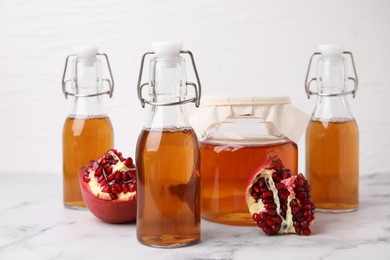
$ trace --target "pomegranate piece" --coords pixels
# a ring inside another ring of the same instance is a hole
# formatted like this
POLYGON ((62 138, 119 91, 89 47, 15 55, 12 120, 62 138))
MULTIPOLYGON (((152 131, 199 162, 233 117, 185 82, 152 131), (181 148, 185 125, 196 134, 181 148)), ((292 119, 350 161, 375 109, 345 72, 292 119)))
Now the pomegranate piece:
POLYGON ((124 158, 121 153, 114 149, 110 149, 96 161, 92 160, 88 165, 84 166, 80 173, 79 178, 80 185, 83 198, 88 208, 97 218, 110 223, 122 223, 135 221, 136 217, 136 169, 131 158, 124 158))
POLYGON ((310 225, 313 223, 314 217, 315 205, 310 201, 311 193, 311 189, 309 183, 301 173, 296 176, 292 175, 291 170, 284 168, 282 161, 278 158, 277 154, 270 152, 268 156, 267 160, 257 169, 249 180, 245 195, 249 210, 253 219, 262 230, 268 235, 295 233, 305 235, 311 235, 310 225))

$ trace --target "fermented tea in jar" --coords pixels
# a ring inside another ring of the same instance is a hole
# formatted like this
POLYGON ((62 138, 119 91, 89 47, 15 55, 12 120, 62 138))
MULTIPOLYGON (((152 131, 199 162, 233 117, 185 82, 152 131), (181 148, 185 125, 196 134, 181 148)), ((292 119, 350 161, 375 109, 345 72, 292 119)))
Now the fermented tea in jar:
POLYGON ((98 158, 109 149, 114 147, 114 137, 112 125, 104 106, 102 95, 108 94, 111 98, 113 92, 114 84, 107 55, 98 53, 98 47, 81 47, 76 49, 76 54, 67 56, 62 83, 62 89, 66 98, 70 96, 72 99, 70 112, 65 121, 62 138, 63 146, 63 202, 66 208, 84 208, 85 206, 80 190, 79 177, 80 169, 92 159, 98 158), (103 78, 103 74, 102 61, 106 64, 110 79, 103 78), (70 76, 67 80, 68 73, 70 76))
POLYGON ((147 121, 139 136, 136 150, 137 182, 137 238, 143 244, 156 247, 180 247, 196 243, 200 238, 200 201, 199 148, 196 135, 189 122, 184 104, 192 102, 198 107, 200 99, 200 83, 192 53, 182 50, 182 44, 175 42, 160 42, 153 44, 153 51, 145 53, 142 58, 138 84, 138 93, 142 106, 149 105, 150 109, 147 121), (187 81, 185 56, 190 57, 197 80, 197 84, 187 81), (141 84, 144 59, 151 56, 149 67, 149 82, 141 84), (148 86, 148 98, 143 91, 145 86, 148 86), (193 98, 187 97, 188 93, 192 94, 193 98))
POLYGON ((202 217, 208 220, 225 224, 236 225, 250 225, 254 224, 244 197, 246 187, 249 178, 260 165, 266 160, 269 153, 276 153, 284 163, 286 167, 292 170, 293 174, 297 174, 298 162, 298 149, 296 143, 303 131, 308 119, 304 113, 291 105, 288 97, 276 97, 272 98, 256 97, 245 98, 229 97, 205 97, 202 102, 200 109, 190 118, 200 138, 201 168, 200 168, 202 188, 201 196, 202 200, 202 217))
POLYGON ((355 96, 357 89, 358 81, 352 53, 344 51, 344 47, 340 45, 328 44, 319 46, 320 51, 313 54, 308 69, 305 88, 308 96, 317 95, 317 102, 311 117, 306 133, 306 175, 312 189, 312 199, 319 211, 341 212, 352 211, 358 209, 359 191, 359 133, 357 124, 349 107, 347 97, 351 95, 355 96), (310 68, 313 58, 317 58, 316 76, 309 81, 310 68), (352 64, 354 76, 348 76, 348 64, 352 64), (317 90, 311 90, 310 85, 314 80, 317 84, 317 90), (354 85, 349 87, 351 81, 354 85))

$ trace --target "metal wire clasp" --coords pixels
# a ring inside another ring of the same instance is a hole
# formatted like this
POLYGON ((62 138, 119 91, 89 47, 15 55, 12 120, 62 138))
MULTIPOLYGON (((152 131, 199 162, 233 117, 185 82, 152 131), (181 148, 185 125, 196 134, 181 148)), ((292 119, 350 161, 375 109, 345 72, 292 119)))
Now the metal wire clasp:
POLYGON ((189 55, 191 60, 192 66, 193 67, 197 83, 197 86, 195 83, 187 81, 184 83, 188 86, 192 86, 194 88, 195 92, 195 97, 175 102, 165 103, 159 103, 153 102, 146 100, 142 97, 142 88, 149 85, 149 83, 141 83, 142 79, 143 70, 144 66, 144 62, 147 55, 152 55, 156 53, 154 52, 147 52, 143 54, 141 61, 140 69, 138 78, 137 89, 137 94, 143 108, 145 107, 145 103, 154 106, 167 106, 183 104, 193 102, 197 108, 200 104, 201 92, 201 85, 197 70, 193 56, 193 55, 190 51, 186 50, 181 50, 180 53, 189 55))
MULTIPOLYGON (((77 71, 78 71, 76 66, 75 73, 75 77, 71 79, 65 79, 67 73, 67 69, 69 61, 72 58, 76 58, 77 54, 72 54, 68 56, 66 58, 64 71, 62 79, 62 90, 66 99, 68 96, 81 97, 90 97, 97 96, 105 94, 108 94, 110 98, 112 97, 114 89, 114 80, 112 75, 112 71, 110 65, 108 57, 105 53, 97 53, 96 56, 103 56, 107 64, 108 69, 110 77, 110 79, 102 79, 103 82, 107 82, 108 84, 109 89, 106 91, 101 92, 94 94, 89 94, 85 95, 77 94, 70 92, 67 91, 66 87, 69 82, 74 82, 74 83, 77 89, 77 79, 78 78, 77 71)), ((77 62, 76 65, 77 67, 77 62)))
POLYGON ((318 56, 322 54, 321 52, 315 52, 311 57, 309 63, 305 80, 305 90, 308 98, 310 99, 311 94, 312 95, 327 96, 336 96, 341 95, 352 94, 354 99, 355 98, 357 90, 358 90, 358 78, 357 74, 354 60, 353 55, 351 52, 345 51, 344 50, 343 55, 349 55, 352 65, 353 69, 354 77, 348 77, 348 80, 350 80, 354 82, 354 86, 352 90, 346 92, 334 94, 325 93, 321 93, 314 91, 310 90, 310 86, 313 81, 317 81, 317 78, 312 78, 308 80, 311 68, 311 65, 315 56, 318 56))

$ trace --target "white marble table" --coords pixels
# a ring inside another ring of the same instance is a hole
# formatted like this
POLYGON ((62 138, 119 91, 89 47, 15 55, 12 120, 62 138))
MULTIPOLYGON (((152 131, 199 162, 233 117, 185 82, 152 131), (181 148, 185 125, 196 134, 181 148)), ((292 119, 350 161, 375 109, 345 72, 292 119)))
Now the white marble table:
POLYGON ((104 223, 98 220, 87 211, 78 211, 66 209, 62 206, 62 191, 61 176, 53 174, 16 174, 12 175, 1 172, 0 177, 0 256, 0 260, 17 259, 75 259, 79 260, 86 259, 213 259, 311 259, 390 259, 390 174, 374 174, 361 177, 360 209, 356 212, 339 214, 316 213, 316 222, 312 229, 312 235, 307 237, 294 235, 278 236, 265 236, 257 227, 239 227, 223 225, 202 221, 202 237, 200 243, 189 247, 173 249, 159 249, 140 245, 136 239, 135 224, 115 225, 104 223))

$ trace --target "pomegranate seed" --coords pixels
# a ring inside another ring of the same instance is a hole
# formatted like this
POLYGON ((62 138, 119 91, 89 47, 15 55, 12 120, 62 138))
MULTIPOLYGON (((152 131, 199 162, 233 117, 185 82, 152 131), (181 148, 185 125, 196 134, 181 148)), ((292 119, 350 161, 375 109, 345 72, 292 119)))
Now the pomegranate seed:
POLYGON ((130 192, 134 192, 136 189, 136 187, 132 182, 129 186, 129 190, 130 192))
POLYGON ((286 188, 284 187, 286 186, 282 183, 275 183, 275 187, 279 190, 286 188))
POLYGON ((279 232, 280 226, 281 225, 276 224, 271 227, 272 229, 272 234, 277 234, 278 230, 279 232))
POLYGON ((272 232, 272 228, 267 226, 265 226, 264 225, 263 230, 266 234, 274 234, 272 232))
POLYGON ((104 178, 99 184, 101 187, 107 185, 108 185, 108 183, 104 178))
POLYGON ((122 184, 122 189, 124 194, 125 193, 129 192, 129 190, 127 184, 122 184))
POLYGON ((122 192, 123 191, 122 186, 121 184, 117 183, 116 182, 115 187, 117 192, 116 193, 118 194, 122 192))
POLYGON ((291 177, 291 170, 289 169, 283 169, 282 171, 281 169, 281 174, 283 179, 287 179, 287 178, 291 177))
POLYGON ((268 190, 262 194, 262 198, 265 199, 269 198, 273 198, 273 192, 270 190, 268 190))
POLYGON ((265 179, 264 178, 260 178, 257 183, 259 187, 261 187, 265 186, 265 179))
POLYGON ((293 224, 293 225, 295 228, 300 226, 300 223, 298 221, 294 221, 293 224))
POLYGON ((115 174, 115 179, 118 183, 119 182, 123 179, 121 178, 122 176, 122 175, 120 171, 117 171, 113 174, 115 174))
POLYGON ((303 230, 303 234, 307 236, 311 234, 311 230, 308 228, 307 228, 303 230))
POLYGON ((118 199, 118 198, 117 194, 113 193, 109 193, 110 196, 112 200, 118 199))
POLYGON ((104 185, 106 186, 102 186, 101 189, 102 192, 109 193, 111 192, 111 187, 108 185, 104 185))
POLYGON ((100 162, 100 164, 101 166, 105 166, 107 163, 107 161, 103 158, 100 162))
POLYGON ((100 167, 96 169, 94 175, 96 177, 101 175, 102 173, 102 167, 101 169, 100 167))
POLYGON ((128 176, 127 172, 122 172, 122 180, 125 182, 129 180, 129 174, 128 176))
POLYGON ((312 215, 307 218, 307 222, 309 222, 309 223, 313 221, 314 220, 314 216, 312 215))
POLYGON ((127 166, 125 167, 132 168, 133 166, 133 162, 131 158, 127 158, 124 162, 124 164, 127 166))
POLYGON ((254 213, 252 217, 255 222, 258 222, 260 219, 260 215, 256 213, 254 213))
POLYGON ((278 215, 277 217, 273 217, 274 222, 277 224, 281 224, 282 222, 282 217, 281 219, 278 215))
POLYGON ((277 214, 276 210, 270 210, 266 209, 264 212, 270 216, 277 216, 277 214))
POLYGON ((136 177, 136 170, 134 169, 132 169, 126 172, 129 174, 130 179, 132 179, 136 177))
POLYGON ((271 218, 269 218, 265 220, 266 225, 271 227, 272 226, 275 224, 274 220, 271 218))
POLYGON ((88 183, 90 180, 91 179, 87 176, 83 176, 83 181, 88 183))
POLYGON ((104 168, 107 175, 110 175, 112 172, 112 167, 111 167, 107 165, 104 167, 104 168))
POLYGON ((310 223, 305 220, 301 222, 300 225, 303 229, 307 229, 308 228, 310 223))
POLYGON ((105 179, 104 175, 100 175, 97 180, 99 182, 97 183, 101 183, 104 179, 105 181, 105 179))
POLYGON ((272 174, 272 178, 274 181, 275 182, 280 182, 282 180, 280 176, 276 173, 276 172, 272 174))
POLYGON ((107 180, 110 182, 114 180, 115 178, 115 174, 112 173, 108 175, 107 180))
POLYGON ((262 200, 263 204, 267 204, 275 202, 274 201, 272 196, 271 198, 263 199, 262 200))
POLYGON ((255 183, 252 187, 252 192, 254 192, 258 193, 260 190, 259 186, 256 184, 255 183))
POLYGON ((286 189, 284 189, 280 191, 279 197, 283 199, 283 200, 287 200, 289 195, 290 195, 290 192, 286 189))
POLYGON ((272 204, 266 204, 264 205, 266 209, 273 209, 273 210, 277 208, 276 204, 274 203, 270 203, 272 204))
POLYGON ((266 225, 264 221, 260 220, 261 221, 257 222, 257 224, 260 228, 264 228, 266 225))
POLYGON ((299 227, 295 227, 295 231, 299 234, 301 234, 302 230, 302 228, 298 226, 299 227))
POLYGON ((252 196, 256 202, 258 201, 259 197, 259 195, 255 193, 253 193, 252 196))

